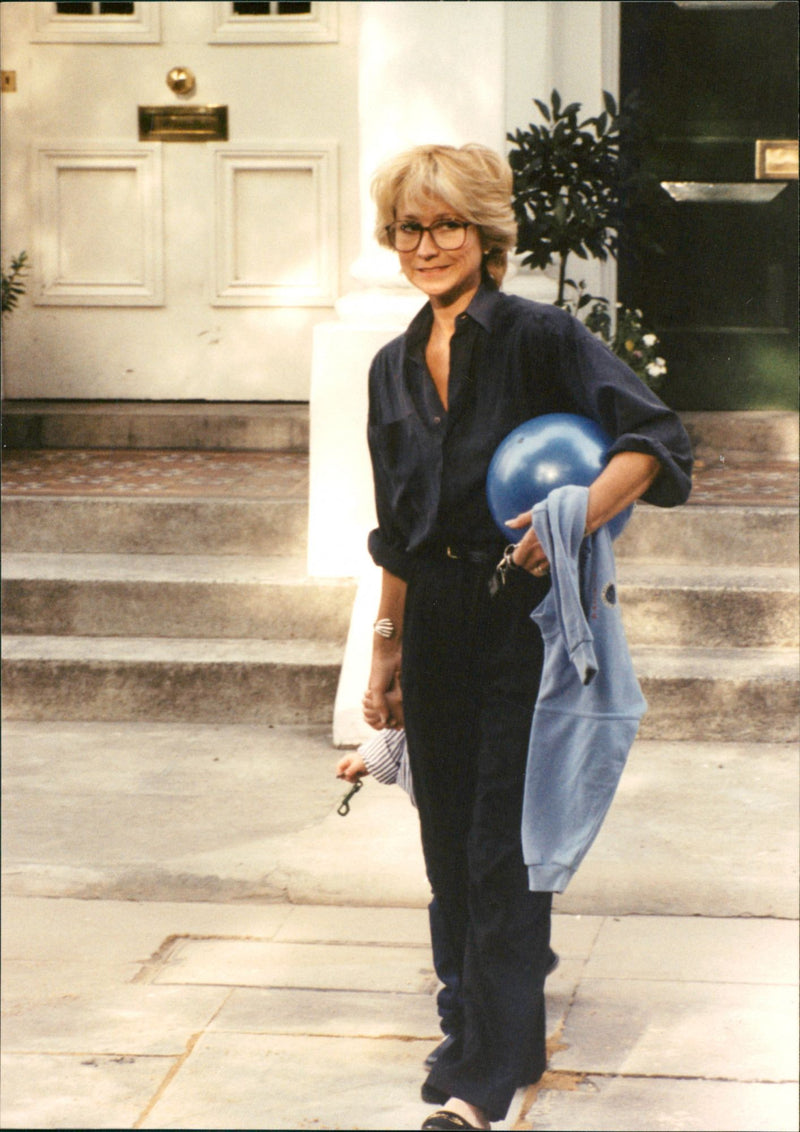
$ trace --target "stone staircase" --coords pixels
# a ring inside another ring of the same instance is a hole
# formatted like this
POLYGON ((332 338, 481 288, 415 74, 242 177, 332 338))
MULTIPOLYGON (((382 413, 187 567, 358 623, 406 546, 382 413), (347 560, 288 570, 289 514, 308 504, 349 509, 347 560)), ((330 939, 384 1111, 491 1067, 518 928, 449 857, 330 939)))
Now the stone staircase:
POLYGON ((104 493, 91 466, 83 477, 92 491, 36 494, 6 491, 3 500, 4 715, 12 719, 293 723, 327 723, 330 719, 355 588, 352 580, 308 579, 305 570, 308 419, 307 406, 47 406, 7 405, 4 415, 7 446, 35 451, 128 450, 143 457, 130 468, 112 467, 113 492, 104 493), (274 453, 285 489, 247 491, 246 483, 228 494, 209 478, 213 493, 204 496, 201 485, 182 495, 179 487, 144 494, 136 479, 161 452, 237 453, 246 473, 249 461, 274 453))
MULTIPOLYGON (((13 404, 4 409, 5 444, 10 451, 3 500, 4 717, 11 719, 287 723, 329 723, 355 590, 353 579, 310 579, 304 570, 307 521, 307 406, 13 404), (106 492, 96 481, 88 491, 65 481, 57 492, 21 479, 14 470, 48 452, 85 454, 93 450, 138 453, 143 475, 157 453, 197 453, 206 461, 236 458, 245 479, 234 489, 180 494, 180 468, 173 488, 141 492, 132 458, 130 491, 117 481, 106 492), (277 486, 272 485, 268 463, 273 456, 277 486)), ((617 545, 621 598, 637 670, 650 706, 641 731, 644 739, 781 742, 797 738, 798 528, 791 457, 796 419, 787 414, 696 414, 689 423, 701 461, 695 501, 673 513, 642 506, 617 545)))

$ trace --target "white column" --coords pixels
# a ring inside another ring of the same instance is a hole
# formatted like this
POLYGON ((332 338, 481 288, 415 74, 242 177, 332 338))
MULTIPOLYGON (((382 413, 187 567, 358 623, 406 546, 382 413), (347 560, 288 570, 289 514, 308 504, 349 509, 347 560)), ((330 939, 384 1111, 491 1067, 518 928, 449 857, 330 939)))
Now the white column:
POLYGON ((379 249, 373 238, 374 212, 369 196, 369 182, 380 161, 405 148, 429 142, 460 145, 473 140, 504 150, 505 5, 491 0, 440 2, 436 0, 371 0, 360 4, 359 98, 361 254, 351 270, 358 287, 337 302, 339 321, 318 325, 314 331, 311 390, 311 454, 308 570, 311 575, 359 575, 365 563, 365 538, 373 522, 371 475, 365 440, 367 404, 366 389, 368 364, 380 346, 402 332, 425 299, 400 276, 395 254, 379 249))

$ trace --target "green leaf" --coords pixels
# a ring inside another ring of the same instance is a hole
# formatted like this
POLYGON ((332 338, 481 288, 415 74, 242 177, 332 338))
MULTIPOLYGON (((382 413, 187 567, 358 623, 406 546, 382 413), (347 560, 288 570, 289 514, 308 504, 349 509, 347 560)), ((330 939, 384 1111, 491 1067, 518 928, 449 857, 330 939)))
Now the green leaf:
POLYGON ((551 121, 551 116, 550 111, 548 107, 545 103, 538 99, 534 98, 533 100, 536 105, 542 114, 548 122, 551 121))
POLYGON ((616 101, 610 92, 603 90, 603 98, 606 111, 612 118, 616 118, 618 114, 618 110, 616 101))

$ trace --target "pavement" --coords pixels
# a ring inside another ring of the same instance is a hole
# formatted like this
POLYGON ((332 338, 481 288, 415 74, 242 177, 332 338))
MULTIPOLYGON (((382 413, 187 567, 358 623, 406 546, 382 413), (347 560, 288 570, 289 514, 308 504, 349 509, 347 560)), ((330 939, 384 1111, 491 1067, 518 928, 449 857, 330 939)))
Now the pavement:
MULTIPOLYGON (((7 722, 4 729, 2 1128, 414 1129, 431 1109, 419 1100, 423 1059, 439 1038, 416 815, 401 791, 368 781, 345 818, 335 812, 343 793, 327 728, 229 725, 7 722)), ((502 1129, 792 1130, 797 1128, 797 750, 784 744, 637 742, 608 820, 573 884, 557 901, 552 942, 562 961, 548 981, 549 1069, 541 1083, 518 1093, 502 1129)))

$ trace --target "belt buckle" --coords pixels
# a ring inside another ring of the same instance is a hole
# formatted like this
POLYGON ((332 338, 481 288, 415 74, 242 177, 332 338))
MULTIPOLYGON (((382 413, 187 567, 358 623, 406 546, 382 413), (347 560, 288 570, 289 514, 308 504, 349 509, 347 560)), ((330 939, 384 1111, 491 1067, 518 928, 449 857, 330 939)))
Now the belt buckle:
POLYGON ((454 552, 450 546, 446 546, 446 556, 451 559, 458 560, 461 556, 454 552))

